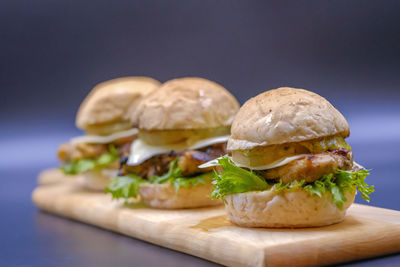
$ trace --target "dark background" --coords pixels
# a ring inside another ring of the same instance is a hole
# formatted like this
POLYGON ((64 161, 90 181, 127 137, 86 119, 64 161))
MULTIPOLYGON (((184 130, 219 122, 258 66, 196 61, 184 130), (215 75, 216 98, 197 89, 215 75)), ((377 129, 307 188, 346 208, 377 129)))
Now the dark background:
MULTIPOLYGON (((0 209, 6 216, 1 221, 0 261, 9 265, 102 265, 120 264, 153 265, 161 261, 168 265, 205 265, 209 263, 188 256, 38 212, 30 201, 30 193, 35 185, 36 174, 42 169, 58 165, 55 155, 58 144, 80 133, 74 126, 75 113, 82 99, 96 83, 109 79, 129 75, 147 75, 163 81, 176 77, 199 76, 219 82, 231 91, 241 102, 263 91, 281 86, 289 86, 305 88, 321 94, 333 103, 348 119, 351 129, 350 143, 353 147, 356 161, 373 170, 368 183, 377 185, 370 204, 400 210, 400 181, 398 176, 400 137, 400 1, 161 1, 39 1, 1 0, 0 5, 0 148, 0 168, 2 183, 0 190, 0 209)), ((361 264, 399 264, 399 255, 361 264)))

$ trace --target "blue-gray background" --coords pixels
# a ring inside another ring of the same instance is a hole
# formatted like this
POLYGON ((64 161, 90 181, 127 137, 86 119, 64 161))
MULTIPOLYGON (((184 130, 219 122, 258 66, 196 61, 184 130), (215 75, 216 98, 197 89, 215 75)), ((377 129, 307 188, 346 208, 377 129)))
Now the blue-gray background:
MULTIPOLYGON (((96 83, 109 79, 129 75, 147 75, 163 81, 181 76, 199 76, 219 82, 231 91, 241 102, 265 90, 283 86, 302 87, 321 94, 333 103, 348 119, 351 129, 350 143, 354 149, 355 160, 373 171, 368 182, 376 185, 376 192, 372 196, 371 205, 400 210, 400 180, 398 176, 400 140, 400 1, 161 1, 58 1, 2 0, 0 4, 0 148, 0 167, 2 183, 0 190, 0 206, 4 218, 0 223, 1 234, 0 259, 9 265, 34 265, 120 263, 152 264, 155 255, 167 265, 183 264, 204 265, 208 263, 137 241, 82 225, 64 221, 36 211, 30 201, 30 193, 35 185, 36 175, 41 169, 58 165, 55 155, 58 144, 80 133, 74 126, 75 113, 82 99, 96 83), (150 248, 132 256, 133 251, 141 251, 146 245, 150 248), (112 261, 106 251, 118 256, 112 261), (132 248, 129 252, 115 247, 132 248), (87 243, 82 246, 82 235, 87 243)), ((391 264, 400 257, 390 257, 380 261, 391 264)), ((358 196, 357 202, 363 203, 358 196)))

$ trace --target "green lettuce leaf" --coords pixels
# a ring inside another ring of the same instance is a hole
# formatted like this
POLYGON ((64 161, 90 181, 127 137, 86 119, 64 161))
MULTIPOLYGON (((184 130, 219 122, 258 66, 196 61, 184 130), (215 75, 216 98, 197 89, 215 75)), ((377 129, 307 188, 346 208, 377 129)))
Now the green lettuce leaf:
POLYGON ((111 193, 114 199, 123 198, 128 199, 133 197, 134 198, 138 195, 139 191, 140 184, 146 182, 154 184, 161 184, 169 182, 173 185, 177 192, 181 187, 185 187, 196 186, 200 184, 205 184, 207 180, 212 178, 212 173, 210 172, 191 177, 185 177, 183 176, 179 167, 177 164, 177 160, 173 160, 170 164, 168 172, 163 175, 159 176, 154 176, 147 180, 142 179, 140 176, 132 174, 125 176, 118 177, 114 178, 111 182, 106 188, 106 192, 111 193))
POLYGON ((334 173, 325 175, 321 178, 311 183, 306 183, 304 180, 300 181, 294 181, 290 183, 284 184, 281 180, 277 183, 273 184, 268 184, 265 179, 259 176, 255 173, 241 168, 235 165, 233 161, 229 157, 225 156, 218 160, 223 172, 215 172, 215 177, 213 183, 215 186, 211 196, 214 198, 219 198, 223 199, 225 195, 254 191, 260 191, 267 190, 274 186, 272 189, 277 194, 283 191, 288 191, 301 189, 305 190, 311 195, 316 195, 320 197, 327 192, 332 193, 332 201, 339 209, 343 209, 343 205, 347 200, 344 193, 352 190, 356 187, 363 199, 369 202, 370 198, 369 196, 374 190, 374 186, 370 186, 364 181, 369 174, 369 170, 351 171, 347 171, 336 169, 334 173))
POLYGON ((305 184, 305 180, 298 181, 294 181, 290 183, 284 184, 283 183, 281 179, 279 182, 275 184, 274 191, 276 192, 280 192, 286 190, 286 191, 293 190, 297 188, 303 188, 301 187, 305 184))
POLYGON ((186 177, 179 177, 171 180, 171 182, 173 185, 176 191, 178 191, 180 187, 185 187, 196 186, 200 184, 206 184, 207 180, 211 180, 212 176, 212 173, 210 172, 208 173, 200 174, 200 175, 192 177, 184 178, 186 177))
POLYGON ((111 182, 109 183, 105 189, 106 192, 111 194, 113 199, 116 199, 123 198, 126 200, 130 198, 134 198, 138 197, 140 184, 147 181, 136 175, 128 175, 126 176, 121 176, 113 178, 111 182))
POLYGON ((212 177, 212 173, 210 172, 191 177, 184 177, 177 163, 177 159, 174 160, 170 162, 169 171, 163 175, 159 176, 156 175, 150 178, 149 182, 155 184, 160 184, 164 183, 169 182, 173 185, 176 191, 178 191, 180 187, 184 187, 195 186, 199 184, 205 184, 207 179, 211 179, 212 177))
POLYGON ((177 164, 177 159, 174 160, 170 162, 169 171, 163 175, 159 176, 155 175, 154 176, 150 178, 149 182, 155 184, 161 184, 166 182, 170 180, 177 179, 175 178, 183 177, 180 169, 177 164))
POLYGON ((332 200, 339 209, 342 209, 344 204, 347 200, 345 196, 346 191, 351 191, 356 187, 357 191, 360 192, 363 199, 369 203, 370 199, 369 195, 374 191, 374 186, 369 186, 365 181, 366 177, 369 175, 369 171, 364 169, 356 172, 337 169, 336 168, 335 173, 331 174, 325 175, 320 179, 316 181, 305 186, 304 189, 310 193, 311 195, 315 194, 320 197, 326 192, 330 192, 332 195, 332 200))
POLYGON ((222 198, 227 195, 230 194, 240 193, 252 191, 261 191, 270 189, 272 187, 263 178, 259 176, 255 173, 241 168, 235 165, 229 157, 225 156, 217 160, 219 163, 223 170, 223 172, 219 172, 215 171, 215 178, 213 182, 214 186, 214 190, 212 191, 211 196, 214 199, 222 198))
POLYGON ((332 195, 332 202, 340 209, 342 209, 344 204, 347 200, 345 196, 345 191, 351 190, 354 188, 348 184, 339 184, 336 180, 336 176, 333 174, 327 174, 320 179, 312 183, 310 183, 304 186, 304 190, 308 191, 310 195, 316 195, 320 197, 326 192, 330 192, 332 195))
POLYGON ((82 159, 75 161, 69 162, 59 168, 66 174, 74 175, 95 169, 100 168, 98 169, 107 167, 115 161, 119 159, 118 151, 116 149, 113 145, 109 145, 109 152, 101 155, 99 157, 95 158, 90 158, 82 159))
POLYGON ((373 186, 369 186, 365 181, 366 177, 371 173, 368 172, 370 171, 365 169, 355 172, 348 171, 336 169, 335 172, 336 179, 335 181, 344 191, 351 190, 352 185, 357 187, 357 191, 360 192, 363 199, 369 203, 370 199, 369 195, 375 191, 373 186))

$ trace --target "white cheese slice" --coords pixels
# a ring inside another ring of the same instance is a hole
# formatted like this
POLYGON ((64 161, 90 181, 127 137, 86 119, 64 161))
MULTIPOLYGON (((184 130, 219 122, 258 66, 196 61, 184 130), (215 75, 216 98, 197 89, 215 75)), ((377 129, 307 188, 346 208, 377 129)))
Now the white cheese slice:
MULTIPOLYGON (((263 170, 270 169, 282 166, 291 162, 291 161, 311 155, 312 154, 299 154, 301 155, 297 155, 289 157, 283 158, 270 164, 261 166, 253 167, 235 162, 230 156, 230 158, 235 164, 236 166, 253 170, 263 170)), ((210 167, 217 166, 219 165, 218 160, 220 158, 218 158, 205 163, 199 166, 199 168, 206 168, 210 167)))
POLYGON ((106 136, 85 135, 72 138, 70 141, 72 144, 83 143, 84 143, 105 144, 110 143, 118 139, 127 137, 135 135, 139 132, 137 128, 133 128, 128 130, 119 132, 106 136))
POLYGON ((365 169, 365 167, 354 161, 353 160, 353 164, 358 168, 361 170, 365 169))
POLYGON ((147 144, 141 140, 140 139, 136 139, 131 145, 129 159, 128 157, 127 165, 131 166, 135 166, 140 164, 146 160, 156 155, 166 153, 177 148, 177 146, 173 147, 175 148, 164 146, 152 146, 147 144))
POLYGON ((225 135, 225 136, 212 137, 210 138, 201 140, 190 146, 189 149, 197 149, 202 148, 215 144, 227 142, 230 136, 229 135, 225 135))
POLYGON ((130 151, 130 155, 126 164, 130 166, 135 166, 140 164, 146 160, 154 156, 166 153, 172 151, 178 152, 182 151, 186 149, 197 149, 205 147, 214 144, 225 142, 229 139, 229 135, 224 136, 219 136, 201 140, 192 145, 188 147, 186 143, 181 143, 172 145, 158 146, 154 146, 147 144, 141 140, 137 139, 132 143, 130 151))
MULTIPOLYGON (((232 157, 228 157, 235 163, 236 166, 246 168, 253 170, 263 170, 270 169, 282 166, 289 163, 294 160, 308 156, 313 155, 311 154, 302 154, 298 155, 281 159, 271 164, 262 166, 255 167, 251 167, 247 165, 241 164, 233 161, 232 157)), ((219 157, 219 158, 209 161, 203 164, 198 166, 198 168, 207 168, 212 167, 219 166, 218 160, 223 157, 219 157)), ((352 163, 360 169, 366 169, 363 166, 354 161, 352 163)))
POLYGON ((282 166, 287 164, 297 159, 312 155, 313 154, 299 154, 301 155, 297 155, 289 157, 283 158, 270 164, 261 166, 253 167, 247 165, 234 162, 238 167, 242 167, 247 168, 253 170, 263 170, 270 169, 282 166))
POLYGON ((206 168, 218 166, 220 165, 218 161, 218 160, 222 158, 223 157, 219 157, 219 158, 214 159, 210 161, 204 163, 198 166, 198 168, 206 168))

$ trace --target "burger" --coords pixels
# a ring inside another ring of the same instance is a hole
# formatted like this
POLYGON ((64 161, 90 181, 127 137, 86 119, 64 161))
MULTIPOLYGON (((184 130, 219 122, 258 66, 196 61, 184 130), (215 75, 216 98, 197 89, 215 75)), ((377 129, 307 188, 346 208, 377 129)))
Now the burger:
POLYGON ((160 85, 158 81, 148 77, 123 77, 104 82, 97 85, 84 100, 79 108, 76 119, 76 126, 86 132, 85 135, 73 138, 67 143, 61 145, 58 150, 58 157, 61 162, 60 168, 65 174, 72 175, 79 175, 81 184, 85 187, 95 190, 103 190, 113 176, 117 175, 119 166, 120 152, 124 146, 128 146, 137 137, 137 129, 132 127, 130 117, 144 96, 157 89, 160 85))
POLYGON ((239 108, 239 104, 233 95, 220 85, 212 81, 200 78, 191 77, 174 79, 166 82, 156 91, 147 96, 139 105, 132 117, 132 121, 139 129, 138 138, 133 142, 122 163, 119 175, 109 184, 106 191, 112 194, 113 198, 123 198, 127 199, 140 197, 147 205, 156 208, 172 209, 201 207, 221 204, 221 201, 209 199, 212 188, 211 181, 213 174, 213 167, 200 169, 198 166, 206 162, 227 154, 226 143, 229 137, 231 124, 235 115, 239 108))
POLYGON ((225 156, 205 164, 201 167, 217 166, 212 198, 224 200, 228 216, 235 224, 247 227, 309 227, 329 225, 343 221, 346 211, 353 202, 357 190, 361 192, 362 197, 369 202, 369 194, 375 190, 366 184, 365 179, 369 172, 354 162, 351 146, 344 139, 349 136, 349 126, 343 115, 324 98, 307 90, 284 87, 265 92, 247 101, 240 109, 233 123, 227 148, 233 152, 231 157, 225 156))

